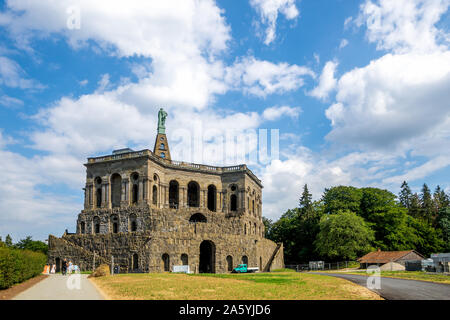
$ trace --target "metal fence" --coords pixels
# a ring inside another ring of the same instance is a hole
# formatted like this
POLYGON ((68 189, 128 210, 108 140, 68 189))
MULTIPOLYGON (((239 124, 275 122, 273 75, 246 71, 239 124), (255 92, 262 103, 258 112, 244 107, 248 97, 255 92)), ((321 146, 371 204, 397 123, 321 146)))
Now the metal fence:
POLYGON ((295 270, 298 272, 306 271, 329 270, 337 270, 350 269, 348 268, 354 269, 358 269, 360 266, 359 262, 355 261, 332 262, 317 261, 313 261, 306 264, 285 265, 286 268, 295 270))

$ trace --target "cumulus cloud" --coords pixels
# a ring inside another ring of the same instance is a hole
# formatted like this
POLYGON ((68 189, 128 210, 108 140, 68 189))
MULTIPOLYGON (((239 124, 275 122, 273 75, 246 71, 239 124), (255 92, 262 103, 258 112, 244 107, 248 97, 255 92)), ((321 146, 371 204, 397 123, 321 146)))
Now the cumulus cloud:
POLYGON ((259 13, 260 17, 262 23, 267 26, 265 33, 265 38, 264 43, 268 45, 275 40, 276 36, 276 28, 277 20, 280 13, 288 20, 292 20, 296 19, 299 15, 299 11, 296 6, 296 0, 250 0, 251 6, 259 13))
POLYGON ((276 219, 287 210, 298 206, 298 202, 303 186, 307 184, 315 200, 320 199, 325 188, 341 185, 352 185, 356 187, 370 186, 383 187, 393 187, 392 182, 379 182, 392 175, 391 166, 397 161, 395 156, 385 154, 381 152, 355 152, 333 159, 326 155, 314 152, 307 148, 298 146, 287 152, 283 152, 283 159, 274 160, 268 165, 258 171, 264 183, 263 195, 264 207, 264 215, 272 219, 276 219))
POLYGON ((292 65, 285 63, 274 63, 267 61, 257 59, 253 57, 246 57, 237 60, 234 64, 226 69, 225 82, 235 89, 242 90, 247 93, 258 96, 264 97, 270 94, 279 93, 284 93, 290 91, 296 90, 304 85, 305 81, 305 77, 315 77, 315 73, 310 69, 304 66, 292 65))
POLYGON ((318 86, 316 87, 308 94, 322 100, 326 100, 331 92, 336 88, 337 80, 335 77, 335 74, 338 63, 334 61, 328 61, 325 66, 320 77, 318 86))
POLYGON ((276 106, 265 109, 262 116, 266 120, 270 121, 274 121, 279 119, 285 116, 296 119, 297 118, 298 118, 301 112, 302 111, 300 107, 295 107, 283 106, 279 107, 276 106))
POLYGON ((428 133, 434 130, 439 130, 440 126, 450 115, 448 102, 450 98, 450 52, 439 52, 425 55, 416 54, 393 55, 389 54, 377 60, 372 61, 367 67, 352 70, 341 77, 338 83, 337 102, 326 111, 326 115, 331 121, 333 129, 328 135, 327 139, 345 144, 356 144, 361 146, 382 148, 405 145, 410 148, 411 139, 428 133))
POLYGON ((450 2, 437 0, 391 1, 366 1, 361 7, 361 13, 356 21, 359 26, 366 26, 368 40, 377 44, 377 49, 391 51, 385 55, 370 62, 367 66, 354 69, 344 74, 337 82, 336 100, 326 111, 326 116, 331 122, 332 129, 325 138, 338 145, 367 152, 374 150, 403 159, 408 155, 412 157, 422 156, 426 159, 424 163, 401 168, 400 172, 392 173, 390 177, 383 178, 382 183, 391 185, 406 180, 420 179, 450 164, 450 131, 447 127, 450 123, 450 110, 448 102, 450 97, 450 52, 443 38, 448 37, 444 30, 439 30, 436 25, 440 18, 448 9, 450 2))
POLYGON ((446 49, 441 42, 442 31, 435 26, 442 16, 447 10, 450 4, 449 0, 398 0, 394 1, 386 0, 375 1, 367 0, 361 7, 361 12, 359 16, 356 20, 357 26, 365 25, 367 28, 367 36, 369 41, 376 43, 378 49, 391 50, 397 53, 403 53, 412 51, 421 52, 433 52, 440 49, 446 49))
POLYGON ((138 0, 124 2, 119 0, 79 1, 65 0, 58 1, 46 0, 38 2, 16 0, 7 2, 7 10, 0 15, 0 25, 4 26, 21 47, 30 47, 33 39, 52 36, 62 37, 76 49, 82 46, 89 46, 100 52, 121 57, 146 57, 151 61, 152 77, 143 75, 147 79, 145 91, 139 93, 157 103, 163 101, 200 109, 206 107, 216 93, 223 93, 225 88, 220 79, 223 75, 223 69, 217 57, 227 49, 227 43, 230 38, 230 28, 213 0, 177 0, 160 2, 150 1, 144 3, 138 0), (81 24, 79 29, 72 30, 67 27, 67 22, 70 17, 66 9, 76 6, 80 9, 81 24))

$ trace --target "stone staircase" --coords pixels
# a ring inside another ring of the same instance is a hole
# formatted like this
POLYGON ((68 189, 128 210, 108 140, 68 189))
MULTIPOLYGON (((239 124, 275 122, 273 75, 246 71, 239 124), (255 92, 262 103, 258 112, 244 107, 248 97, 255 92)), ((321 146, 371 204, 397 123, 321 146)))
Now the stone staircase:
MULTIPOLYGON (((85 249, 63 238, 59 238, 49 235, 49 244, 51 248, 58 248, 54 250, 49 250, 48 263, 54 263, 55 259, 58 258, 62 261, 64 258, 68 260, 72 260, 74 264, 78 265, 81 270, 92 270, 94 261, 94 252, 85 249)), ((96 253, 95 256, 95 266, 102 264, 106 264, 110 265, 111 264, 110 260, 103 257, 96 253)))
POLYGON ((279 252, 281 247, 282 247, 282 243, 278 243, 271 257, 267 263, 263 270, 263 272, 270 272, 271 267, 274 260, 279 252))

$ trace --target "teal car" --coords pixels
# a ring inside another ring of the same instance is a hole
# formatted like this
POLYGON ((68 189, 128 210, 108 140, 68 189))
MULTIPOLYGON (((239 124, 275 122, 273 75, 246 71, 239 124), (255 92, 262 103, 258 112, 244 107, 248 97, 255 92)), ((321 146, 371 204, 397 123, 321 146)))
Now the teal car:
POLYGON ((255 272, 259 270, 259 268, 249 268, 248 269, 247 264, 240 264, 235 268, 233 269, 232 273, 251 273, 255 272))

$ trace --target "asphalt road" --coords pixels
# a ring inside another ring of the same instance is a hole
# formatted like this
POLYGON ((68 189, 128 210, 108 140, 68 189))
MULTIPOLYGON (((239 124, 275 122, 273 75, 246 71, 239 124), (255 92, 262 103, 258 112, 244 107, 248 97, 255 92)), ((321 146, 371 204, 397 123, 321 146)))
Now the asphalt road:
MULTIPOLYGON (((413 280, 389 278, 385 277, 381 277, 380 282, 380 289, 370 289, 389 301, 390 300, 450 300, 450 284, 444 284, 413 280)), ((326 275, 343 278, 362 286, 367 287, 367 276, 361 275, 355 275, 339 273, 315 273, 317 274, 326 275)))
POLYGON ((88 279, 86 274, 67 275, 65 276, 58 274, 51 275, 45 279, 37 283, 37 284, 14 297, 13 300, 102 300, 104 299, 102 295, 88 279))

